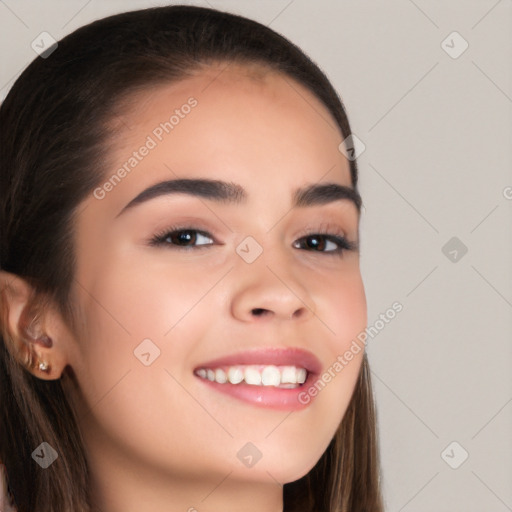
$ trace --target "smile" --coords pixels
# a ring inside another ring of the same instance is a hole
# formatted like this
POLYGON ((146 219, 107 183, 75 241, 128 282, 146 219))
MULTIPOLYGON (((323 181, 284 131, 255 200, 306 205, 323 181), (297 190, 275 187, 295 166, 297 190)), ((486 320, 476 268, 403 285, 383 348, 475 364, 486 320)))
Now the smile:
POLYGON ((265 408, 285 410, 299 410, 310 406, 313 401, 306 403, 300 400, 300 396, 304 389, 312 385, 322 370, 322 364, 314 354, 301 348, 285 347, 259 347, 203 362, 195 367, 193 373, 200 383, 213 391, 251 405, 265 408))
POLYGON ((307 380, 308 373, 304 367, 290 366, 262 365, 235 365, 215 368, 199 368, 194 373, 201 378, 207 380, 221 384, 227 383, 237 385, 243 383, 254 386, 270 386, 287 389, 299 387, 307 380))

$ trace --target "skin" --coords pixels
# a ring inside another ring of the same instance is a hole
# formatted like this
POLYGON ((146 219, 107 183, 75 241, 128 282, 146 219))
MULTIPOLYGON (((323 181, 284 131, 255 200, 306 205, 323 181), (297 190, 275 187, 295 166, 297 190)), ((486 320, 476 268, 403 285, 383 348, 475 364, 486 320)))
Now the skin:
MULTIPOLYGON (((366 301, 357 251, 346 251, 341 255, 293 247, 295 241, 328 225, 343 230, 348 241, 358 240, 359 215, 355 206, 347 201, 312 207, 291 209, 292 192, 296 187, 318 182, 331 182, 351 186, 349 163, 338 149, 343 137, 327 109, 304 87, 276 73, 261 72, 232 64, 225 69, 214 66, 176 84, 162 86, 140 94, 114 123, 119 123, 119 135, 113 142, 107 180, 163 121, 192 96, 199 102, 125 178, 100 200, 91 195, 83 204, 75 226, 77 265, 72 297, 76 312, 76 329, 69 328, 56 310, 49 308, 36 327, 54 340, 51 349, 35 345, 38 354, 52 365, 49 374, 34 370, 39 378, 61 378, 78 414, 92 476, 94 501, 103 512, 236 511, 282 511, 282 484, 301 478, 313 467, 327 447, 345 413, 356 382, 363 356, 363 350, 303 410, 291 412, 258 407, 217 392, 193 376, 193 369, 203 362, 254 347, 299 347, 312 351, 327 370, 367 325, 366 301), (250 196, 246 205, 223 204, 184 195, 160 196, 117 215, 131 199, 152 184, 177 177, 221 179, 241 184, 250 196), (197 237, 196 248, 188 251, 170 246, 151 247, 147 241, 158 232, 179 222, 209 232, 212 238, 197 237), (263 253, 250 265, 237 254, 236 248, 249 234, 263 247, 263 253), (134 355, 135 348, 148 337, 162 352, 150 366, 144 366, 134 355), (235 455, 248 441, 256 445, 263 456, 253 468, 246 468, 235 455), (263 308, 267 314, 252 316, 252 308, 263 308)), ((13 332, 20 337, 29 289, 19 278, 14 280, 9 321, 13 332)))

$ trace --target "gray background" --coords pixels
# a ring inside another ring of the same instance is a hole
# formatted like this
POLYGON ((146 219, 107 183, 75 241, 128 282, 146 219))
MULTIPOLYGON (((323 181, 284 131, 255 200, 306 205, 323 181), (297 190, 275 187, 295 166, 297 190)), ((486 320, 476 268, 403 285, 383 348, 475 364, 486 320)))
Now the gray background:
MULTIPOLYGON (((365 206, 362 217, 362 267, 369 305, 369 325, 398 300, 404 309, 367 344, 378 408, 385 502, 387 512, 427 511, 512 512, 512 214, 512 67, 512 0, 451 1, 395 0, 386 2, 345 0, 309 2, 305 0, 243 1, 212 0, 185 3, 215 7, 248 16, 272 27, 302 47, 322 67, 335 84, 347 107, 353 130, 366 147, 359 157, 361 191, 365 206), (463 43, 455 31, 470 45, 460 56, 463 43), (455 245, 442 249, 453 236, 455 245)), ((3 99, 18 74, 36 56, 30 45, 43 30, 58 39, 89 21, 121 11, 170 3, 139 0, 102 2, 98 0, 46 1, 0 0, 1 53, 0 94, 3 99)))

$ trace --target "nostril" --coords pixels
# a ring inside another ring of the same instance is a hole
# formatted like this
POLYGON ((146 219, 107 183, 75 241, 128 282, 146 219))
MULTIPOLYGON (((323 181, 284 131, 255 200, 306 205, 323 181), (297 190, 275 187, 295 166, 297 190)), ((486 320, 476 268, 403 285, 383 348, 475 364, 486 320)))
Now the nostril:
POLYGON ((256 308, 252 310, 252 313, 257 316, 260 316, 264 314, 266 310, 261 308, 256 308))

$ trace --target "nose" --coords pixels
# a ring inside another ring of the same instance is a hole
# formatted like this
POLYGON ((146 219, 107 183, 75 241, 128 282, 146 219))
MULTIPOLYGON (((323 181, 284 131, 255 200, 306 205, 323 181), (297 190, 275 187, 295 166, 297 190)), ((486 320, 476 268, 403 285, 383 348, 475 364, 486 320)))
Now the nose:
POLYGON ((290 262, 282 261, 280 265, 275 258, 270 262, 265 261, 265 258, 261 257, 251 264, 240 262, 243 266, 236 276, 236 289, 232 299, 232 315, 240 321, 247 322, 277 320, 295 320, 303 322, 315 315, 315 306, 304 285, 290 266, 290 262))

